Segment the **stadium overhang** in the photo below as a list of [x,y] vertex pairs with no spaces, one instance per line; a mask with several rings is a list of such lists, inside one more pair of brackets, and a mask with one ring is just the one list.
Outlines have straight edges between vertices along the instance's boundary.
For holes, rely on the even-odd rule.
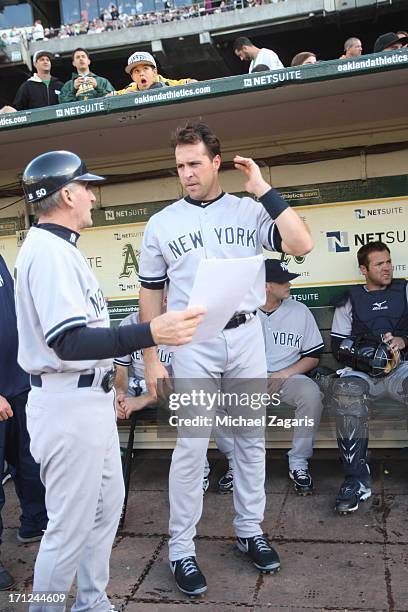
[[332,154],[341,157],[343,150],[382,147],[408,147],[408,127],[406,116],[408,52],[403,50],[361,57],[355,61],[334,61],[265,73],[238,76],[181,86],[69,104],[0,116],[0,154],[3,161],[0,176],[0,186],[17,181],[23,167],[33,156],[49,150],[70,149],[84,157],[95,171],[119,175],[148,176],[144,173],[168,174],[175,171],[173,157],[168,143],[170,131],[188,119],[202,120],[209,123],[220,137],[223,144],[223,158],[227,164],[238,153],[258,159],[305,160]]

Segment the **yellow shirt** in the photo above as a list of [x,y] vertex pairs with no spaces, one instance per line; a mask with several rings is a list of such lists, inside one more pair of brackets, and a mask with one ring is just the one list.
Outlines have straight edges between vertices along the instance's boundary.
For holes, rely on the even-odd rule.
[[[156,82],[160,82],[166,84],[164,85],[171,86],[184,85],[192,82],[192,79],[188,78],[176,80],[177,79],[169,79],[162,76],[158,74],[157,77]],[[139,90],[137,84],[133,82],[125,88],[114,92],[114,95],[121,95],[134,92]]]

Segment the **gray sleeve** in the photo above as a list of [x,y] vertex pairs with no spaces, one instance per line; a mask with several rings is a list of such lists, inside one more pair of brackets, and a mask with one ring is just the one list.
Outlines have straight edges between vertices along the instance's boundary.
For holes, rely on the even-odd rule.
[[312,357],[316,357],[322,353],[324,348],[324,342],[315,320],[310,310],[306,308],[305,313],[305,324],[302,344],[299,356],[304,357],[308,356]]
[[351,301],[347,300],[345,304],[336,308],[334,315],[331,332],[331,336],[335,338],[343,339],[351,335],[352,327],[352,310]]
[[[139,323],[138,311],[127,316],[120,322],[119,327],[124,327],[135,324]],[[128,354],[114,359],[114,364],[122,366],[130,366],[132,362],[131,355],[132,354]]]
[[144,233],[141,253],[139,265],[139,278],[143,287],[155,289],[156,288],[160,289],[164,287],[164,284],[167,279],[167,266],[162,253],[155,228],[155,221],[153,216],[147,224]]

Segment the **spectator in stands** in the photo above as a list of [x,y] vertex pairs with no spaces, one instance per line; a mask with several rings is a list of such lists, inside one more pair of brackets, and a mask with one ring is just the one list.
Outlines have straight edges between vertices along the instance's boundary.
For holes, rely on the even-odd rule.
[[106,8],[101,12],[100,17],[100,19],[105,22],[107,22],[111,20],[111,15],[110,11]]
[[233,48],[235,55],[242,61],[250,61],[249,73],[252,73],[257,64],[262,64],[267,65],[269,70],[280,69],[284,67],[278,56],[274,51],[265,48],[259,49],[246,37],[239,37],[234,41]]
[[133,54],[128,58],[128,63],[125,69],[126,73],[131,76],[133,83],[121,90],[116,91],[107,95],[121,95],[134,92],[135,91],[153,89],[169,86],[183,85],[188,83],[197,82],[196,80],[187,78],[178,80],[168,79],[158,74],[156,62],[153,56],[147,52],[140,51]]
[[408,47],[408,32],[404,31],[401,30],[396,32],[397,35],[400,40],[402,39],[406,39],[406,42],[403,42],[402,46],[403,48]]
[[291,66],[297,66],[310,64],[314,64],[317,62],[317,58],[314,52],[300,52],[294,56],[291,62]]
[[1,113],[18,111],[44,107],[54,105],[59,103],[58,97],[64,84],[60,80],[51,75],[51,60],[53,56],[50,52],[43,50],[39,50],[34,55],[33,60],[33,64],[36,70],[33,76],[31,77],[20,86],[16,94],[12,107],[8,106],[1,109]]
[[16,26],[13,26],[10,31],[9,34],[9,43],[14,43],[19,44],[21,39],[21,36],[19,30],[17,30]]
[[8,46],[9,42],[9,41],[8,37],[7,32],[3,32],[1,36],[0,42],[1,48],[5,48]]
[[44,40],[47,40],[54,37],[56,35],[54,30],[51,26],[51,28],[44,28]]
[[397,34],[393,32],[389,32],[379,36],[376,40],[374,46],[374,53],[386,51],[396,50],[401,48],[408,43],[408,37],[401,37]]
[[361,56],[362,52],[362,45],[361,40],[355,37],[351,37],[346,40],[344,44],[344,54],[339,59],[349,59]]
[[78,72],[72,74],[71,80],[65,83],[60,94],[59,99],[60,103],[71,102],[81,100],[87,100],[91,98],[96,98],[106,96],[109,92],[113,92],[114,88],[106,78],[98,76],[91,72],[89,68],[91,63],[89,53],[84,48],[76,48],[72,55],[72,63]]
[[3,54],[6,50],[8,45],[7,38],[7,33],[3,32],[0,38],[0,50]]
[[110,8],[110,15],[112,20],[114,21],[119,19],[119,12],[117,8],[113,3]]
[[33,27],[32,32],[32,39],[34,42],[44,40],[44,29],[42,25],[41,20],[36,20]]
[[265,72],[270,70],[268,66],[265,64],[259,64],[257,65],[256,65],[252,72],[253,73],[261,72]]
[[61,25],[58,35],[58,38],[64,39],[70,37],[70,34],[66,26],[65,25]]

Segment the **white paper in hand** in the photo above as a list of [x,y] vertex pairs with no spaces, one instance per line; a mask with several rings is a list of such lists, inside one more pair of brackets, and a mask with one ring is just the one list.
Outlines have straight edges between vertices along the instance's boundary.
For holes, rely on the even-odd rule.
[[254,284],[262,268],[264,260],[262,254],[253,257],[234,259],[202,259],[199,264],[189,302],[188,307],[203,306],[207,308],[207,313],[198,328],[191,343],[203,342],[216,336],[223,328],[239,307],[245,296]]

